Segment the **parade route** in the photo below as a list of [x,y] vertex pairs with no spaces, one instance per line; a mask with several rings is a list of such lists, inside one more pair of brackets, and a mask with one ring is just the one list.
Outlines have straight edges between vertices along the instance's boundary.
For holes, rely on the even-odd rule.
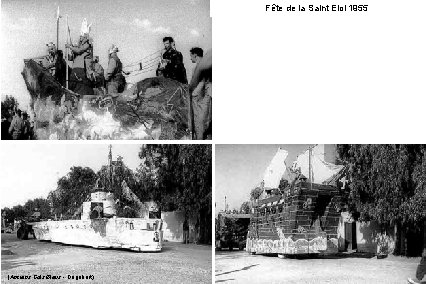
[[[73,246],[47,242],[43,242],[33,239],[22,241],[16,238],[16,234],[2,234],[1,240],[2,248],[1,264],[2,276],[2,283],[142,283],[195,283],[211,283],[211,246],[163,242],[163,251],[159,253],[137,253],[126,250],[105,249],[101,250],[80,246]],[[11,280],[12,276],[31,276],[31,279]],[[62,276],[59,280],[46,278],[49,276]],[[92,279],[85,278],[92,275]]]
[[280,259],[276,256],[249,255],[246,251],[222,251],[216,252],[215,275],[215,283],[299,283],[343,283],[347,284],[364,283],[381,283],[386,284],[395,283],[407,283],[407,278],[414,276],[420,258],[410,258],[393,256],[389,256],[384,259],[378,259],[374,257],[325,257],[301,259],[290,258]]

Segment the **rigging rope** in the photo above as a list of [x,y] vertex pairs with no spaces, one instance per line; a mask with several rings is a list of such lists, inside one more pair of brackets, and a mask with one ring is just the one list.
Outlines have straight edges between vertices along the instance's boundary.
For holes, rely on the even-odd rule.
[[[140,63],[143,63],[144,61],[149,62],[161,57],[161,53],[162,49],[157,51],[153,53],[152,53],[137,61],[132,62],[122,68],[128,68],[126,67],[134,66]],[[159,52],[159,54],[153,58],[149,58],[151,57]]]

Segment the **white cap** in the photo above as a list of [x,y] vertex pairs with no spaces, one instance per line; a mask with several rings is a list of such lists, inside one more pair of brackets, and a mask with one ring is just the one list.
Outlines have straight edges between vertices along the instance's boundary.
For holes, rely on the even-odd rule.
[[113,43],[109,49],[109,52],[110,54],[114,52],[118,52],[119,51],[118,47],[114,44]]

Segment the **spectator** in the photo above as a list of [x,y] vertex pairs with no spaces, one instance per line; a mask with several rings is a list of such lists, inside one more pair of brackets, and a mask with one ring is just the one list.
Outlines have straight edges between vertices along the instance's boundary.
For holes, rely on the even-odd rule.
[[21,116],[21,110],[18,109],[13,119],[9,128],[9,132],[12,136],[13,141],[14,140],[18,140],[23,139],[24,122]]
[[422,257],[418,266],[417,269],[415,278],[408,278],[408,282],[414,284],[418,284],[423,283],[422,280],[424,277],[426,273],[426,248],[424,248],[423,252]]
[[189,242],[189,226],[186,215],[185,218],[183,225],[183,238],[184,244],[190,243]]

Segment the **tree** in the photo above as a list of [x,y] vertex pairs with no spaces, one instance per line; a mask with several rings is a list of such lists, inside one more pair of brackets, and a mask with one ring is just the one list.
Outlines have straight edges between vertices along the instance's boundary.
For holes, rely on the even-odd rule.
[[57,185],[57,189],[49,193],[48,198],[52,203],[54,209],[53,213],[58,215],[62,214],[70,218],[82,204],[87,200],[95,185],[97,178],[97,174],[89,167],[77,167],[72,167],[67,175],[59,179]]
[[18,103],[16,99],[14,97],[6,95],[4,101],[1,102],[1,118],[5,118],[9,117],[10,113],[9,110],[13,111],[18,107]]
[[412,231],[418,231],[426,218],[426,149],[426,145],[338,145],[338,154],[343,163],[348,167],[348,173],[350,182],[348,196],[349,210],[362,221],[375,220],[387,229],[397,224],[399,231],[402,227]]
[[242,203],[240,208],[240,212],[245,214],[249,214],[251,209],[251,205],[249,201],[246,201]]
[[1,210],[1,214],[3,214],[4,211],[5,213],[5,217],[6,223],[13,223],[13,221],[27,217],[30,212],[23,206],[21,205],[17,205],[10,208],[6,207]]
[[138,170],[138,177],[141,183],[146,183],[149,196],[160,205],[161,209],[165,211],[180,210],[184,211],[187,216],[196,219],[196,227],[200,227],[200,242],[211,242],[211,201],[212,197],[211,192],[211,187],[212,181],[211,174],[212,170],[211,149],[211,145],[178,145],[147,145],[142,148],[139,156],[143,161]]
[[110,170],[109,166],[105,165],[98,171],[97,176],[101,187],[105,190],[113,193],[115,199],[119,201],[117,205],[117,215],[121,217],[127,215],[125,212],[125,208],[131,208],[135,212],[140,209],[133,201],[127,199],[123,194],[123,190],[122,185],[123,181],[126,182],[127,186],[137,195],[140,184],[137,180],[134,172],[129,168],[125,164],[122,157],[118,156],[116,161],[112,161],[112,167]]
[[367,220],[374,219],[383,224],[393,224],[400,221],[403,224],[410,223],[414,223],[426,217],[426,213],[420,205],[425,203],[425,180],[426,174],[425,149],[425,145],[339,145],[338,148],[339,157],[349,166],[349,174],[351,182],[349,196],[349,201],[352,205],[352,209],[360,213],[360,220]]
[[259,187],[256,187],[252,189],[250,193],[250,200],[254,201],[255,200],[259,199],[259,198],[263,192],[263,189]]
[[13,222],[15,218],[15,214],[14,210],[11,209],[7,207],[3,208],[1,211],[2,218],[4,215],[5,222],[6,224],[10,223],[14,223]]
[[24,205],[25,211],[30,215],[31,215],[35,212],[40,212],[40,218],[43,219],[47,219],[51,217],[50,210],[50,205],[48,200],[40,197],[33,200],[28,200]]

